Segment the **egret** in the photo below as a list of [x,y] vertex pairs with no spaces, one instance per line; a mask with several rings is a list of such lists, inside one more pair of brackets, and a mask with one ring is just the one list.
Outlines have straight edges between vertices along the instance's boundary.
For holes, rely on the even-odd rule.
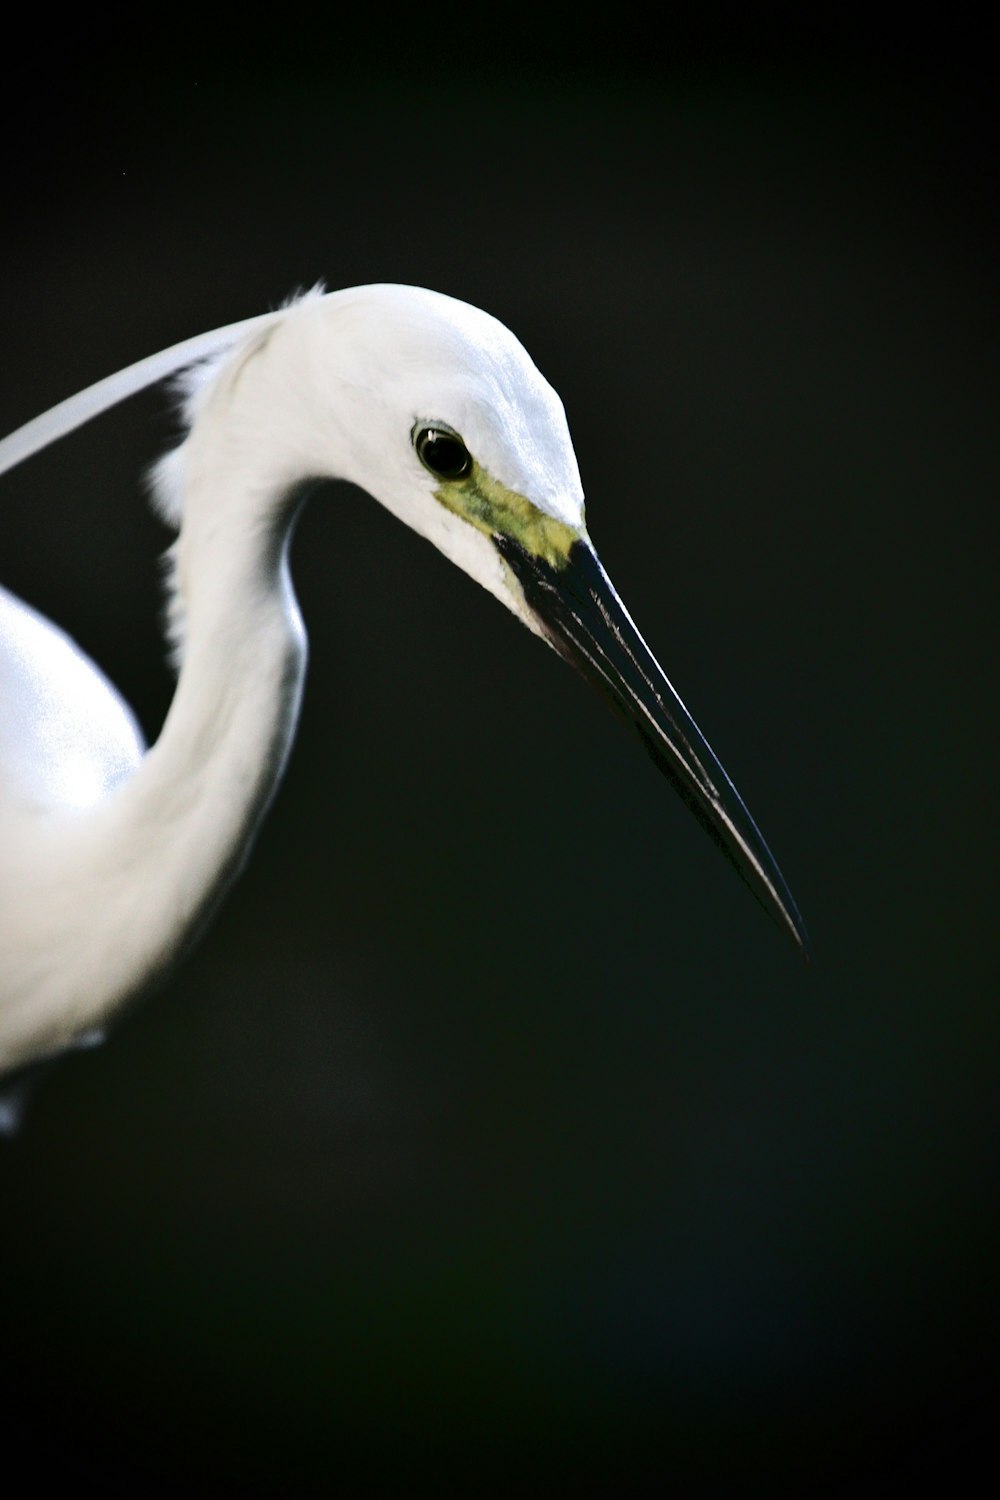
[[639,732],[658,764],[767,909],[804,950],[805,930],[779,869],[734,787],[641,637],[598,560],[586,529],[582,486],[562,403],[511,332],[492,316],[437,292],[385,284],[308,294],[271,313],[201,335],[89,387],[0,443],[0,473],[140,388],[184,369],[186,436],[154,470],[154,503],[178,533],[170,554],[168,620],[178,679],[163,731],[148,751],[130,710],[97,667],[58,628],[5,591],[0,598],[0,1072],[21,1069],[92,1039],[126,1004],[150,989],[195,938],[241,868],[280,779],[294,734],[303,684],[305,638],[289,574],[287,543],[307,483],[326,477],[353,481],[444,553],[596,685]]

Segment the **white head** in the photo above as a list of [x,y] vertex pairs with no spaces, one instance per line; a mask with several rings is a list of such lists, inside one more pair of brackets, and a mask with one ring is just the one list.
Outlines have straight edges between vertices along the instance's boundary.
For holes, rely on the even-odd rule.
[[371,461],[383,466],[386,486],[427,487],[427,471],[412,463],[411,432],[416,424],[446,423],[461,435],[476,461],[498,482],[527,498],[549,515],[575,527],[582,521],[583,492],[562,403],[512,332],[489,314],[441,293],[398,285],[374,285],[331,294],[318,302],[300,304],[301,313],[315,313],[317,378],[312,389],[331,395],[330,419],[340,428],[339,452],[357,465],[356,482],[372,481]]
[[[242,347],[200,366],[186,378],[190,438],[153,473],[159,509],[172,520],[190,519],[191,498],[200,469],[213,505],[220,504],[219,463],[231,478],[244,465],[253,476],[252,491],[266,508],[304,478],[339,477],[358,484],[538,630],[490,537],[506,530],[550,558],[586,536],[582,485],[561,400],[510,331],[493,316],[453,298],[420,288],[385,283],[304,297]],[[452,464],[448,474],[433,466],[444,440]],[[463,450],[469,461],[454,465]]]
[[[433,291],[390,284],[350,289],[295,308],[286,329],[292,335],[297,318],[308,319],[310,412],[316,431],[327,435],[329,470],[365,489],[536,628],[491,539],[492,533],[509,528],[523,539],[550,548],[557,535],[563,551],[585,534],[583,489],[561,400],[507,327],[485,312]],[[448,473],[433,464],[443,452],[449,461]]]

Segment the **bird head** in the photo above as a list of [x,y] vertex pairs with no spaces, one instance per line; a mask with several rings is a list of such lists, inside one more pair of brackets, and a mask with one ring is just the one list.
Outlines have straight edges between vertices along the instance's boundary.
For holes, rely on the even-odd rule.
[[596,555],[586,528],[582,485],[562,403],[511,331],[490,315],[447,296],[411,287],[384,285],[341,291],[321,300],[313,320],[309,390],[321,394],[323,410],[313,413],[330,442],[330,471],[363,487],[490,591],[599,689],[614,709],[636,729],[655,761],[767,910],[804,951],[807,945],[803,924],[775,861],[728,776],[637,630]]
[[554,566],[565,559],[574,544],[586,538],[583,490],[562,402],[518,341],[498,319],[455,299],[423,289],[381,284],[334,293],[302,311],[311,314],[313,392],[322,393],[315,429],[327,434],[330,470],[359,485],[495,595],[533,630],[541,628],[497,542],[507,540]]

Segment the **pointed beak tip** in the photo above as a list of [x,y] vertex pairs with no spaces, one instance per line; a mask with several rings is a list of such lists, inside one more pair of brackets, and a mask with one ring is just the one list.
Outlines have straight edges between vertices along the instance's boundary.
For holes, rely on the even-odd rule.
[[509,537],[494,536],[494,544],[517,579],[527,603],[548,641],[600,691],[616,712],[638,732],[652,758],[770,916],[783,927],[809,964],[813,955],[807,931],[774,858],[729,777],[637,629],[604,570],[588,538],[582,535],[562,562],[556,565],[530,553]]

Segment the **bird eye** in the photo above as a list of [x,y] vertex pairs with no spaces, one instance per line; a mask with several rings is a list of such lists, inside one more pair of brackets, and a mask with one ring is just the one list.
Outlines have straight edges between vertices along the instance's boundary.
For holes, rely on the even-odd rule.
[[472,467],[472,456],[458,435],[442,427],[425,427],[416,432],[413,440],[418,456],[426,468],[439,479],[456,480],[468,475]]

